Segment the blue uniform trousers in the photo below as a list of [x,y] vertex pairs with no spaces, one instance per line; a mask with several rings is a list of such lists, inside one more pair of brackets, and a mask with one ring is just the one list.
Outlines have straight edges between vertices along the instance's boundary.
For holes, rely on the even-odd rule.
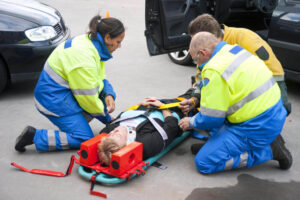
[[[199,172],[204,173],[211,173],[243,167],[251,167],[258,164],[265,162],[272,159],[273,157],[272,151],[269,143],[265,144],[266,145],[260,144],[258,147],[257,144],[251,145],[255,142],[248,138],[237,135],[231,132],[230,129],[222,128],[219,132],[212,136],[210,138],[197,154],[195,158],[195,163],[197,168]],[[275,135],[273,141],[276,137]]]
[[216,128],[211,132],[211,136],[195,157],[195,163],[199,172],[204,173],[211,173],[238,168],[245,167],[249,168],[256,165],[267,161],[273,159],[273,154],[270,145],[281,132],[284,124],[287,113],[280,100],[277,104],[255,118],[239,124],[234,124],[227,122],[216,131]]
[[34,143],[38,151],[50,151],[54,150],[75,149],[79,149],[82,142],[94,137],[93,133],[90,127],[86,118],[82,113],[78,113],[71,115],[61,117],[57,117],[46,115],[42,113],[45,116],[55,125],[59,128],[59,130],[55,130],[37,129],[34,139]]

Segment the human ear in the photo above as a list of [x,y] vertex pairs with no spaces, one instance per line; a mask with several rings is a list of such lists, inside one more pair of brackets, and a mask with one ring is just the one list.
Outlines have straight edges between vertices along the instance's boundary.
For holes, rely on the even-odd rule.
[[200,48],[199,53],[202,57],[206,55],[207,53],[205,49],[201,49]]
[[111,44],[111,38],[109,34],[105,34],[104,38],[104,42],[107,44]]

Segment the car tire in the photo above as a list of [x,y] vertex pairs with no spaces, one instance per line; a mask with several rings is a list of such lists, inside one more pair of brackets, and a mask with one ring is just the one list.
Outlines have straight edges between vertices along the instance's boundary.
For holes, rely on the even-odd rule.
[[169,57],[172,61],[173,62],[180,65],[191,65],[193,64],[192,59],[188,51],[186,50],[182,50],[184,51],[180,51],[169,53],[168,55]]
[[0,58],[0,93],[4,90],[7,85],[8,79],[8,75],[6,67],[2,60]]
[[272,14],[273,10],[274,11],[278,4],[278,1],[276,0],[271,0],[267,1],[261,0],[255,0],[254,3],[259,11],[265,14]]

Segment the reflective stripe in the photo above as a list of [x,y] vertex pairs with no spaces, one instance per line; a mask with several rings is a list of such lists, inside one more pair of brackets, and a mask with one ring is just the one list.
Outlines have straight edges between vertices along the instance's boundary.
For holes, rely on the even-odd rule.
[[190,117],[189,124],[189,128],[195,129],[195,127],[193,126],[196,116],[195,114],[191,119]]
[[234,60],[226,69],[222,74],[221,76],[227,81],[234,72],[246,59],[252,55],[250,52],[246,51],[243,53]]
[[[68,81],[67,81],[55,72],[48,63],[49,62],[46,62],[44,68],[45,72],[56,82],[60,85],[65,87],[70,88]],[[89,89],[72,89],[72,91],[74,95],[96,95],[98,92],[100,86],[96,86],[95,88]]]
[[214,117],[225,117],[226,115],[226,111],[224,111],[213,109],[207,108],[200,105],[201,109],[200,108],[200,113],[207,116]]
[[48,110],[39,103],[35,97],[34,99],[35,105],[38,110],[43,113],[47,115],[58,117],[59,117],[59,116],[52,112]]
[[[272,76],[269,80],[268,80],[263,84],[259,87],[254,90],[245,97],[238,102],[228,108],[227,115],[230,115],[234,113],[241,108],[247,103],[260,96],[266,92],[273,87],[273,86],[276,82]],[[201,109],[202,111],[202,108]]]
[[48,63],[49,62],[46,62],[44,68],[45,72],[57,83],[62,86],[69,88],[70,88],[69,85],[69,83],[63,78],[54,71]]
[[240,154],[240,162],[238,168],[246,167],[248,160],[248,152],[243,152],[245,153]]
[[60,143],[63,150],[68,149],[69,149],[68,141],[67,140],[67,136],[65,132],[59,132]]
[[234,159],[232,158],[225,163],[225,167],[224,170],[230,170],[232,168],[234,161]]
[[48,143],[49,151],[51,151],[56,150],[56,146],[55,131],[53,130],[48,130]]
[[284,81],[284,75],[276,75],[274,76],[273,76],[276,81]]
[[99,86],[96,87],[91,89],[71,89],[74,95],[94,95],[98,94]]

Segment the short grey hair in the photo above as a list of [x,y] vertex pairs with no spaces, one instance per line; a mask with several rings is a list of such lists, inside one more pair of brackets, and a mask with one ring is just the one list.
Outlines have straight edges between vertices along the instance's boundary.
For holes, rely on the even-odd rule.
[[193,36],[190,44],[190,48],[193,52],[197,52],[202,49],[205,49],[212,52],[219,41],[217,37],[211,33],[207,32],[199,32]]

